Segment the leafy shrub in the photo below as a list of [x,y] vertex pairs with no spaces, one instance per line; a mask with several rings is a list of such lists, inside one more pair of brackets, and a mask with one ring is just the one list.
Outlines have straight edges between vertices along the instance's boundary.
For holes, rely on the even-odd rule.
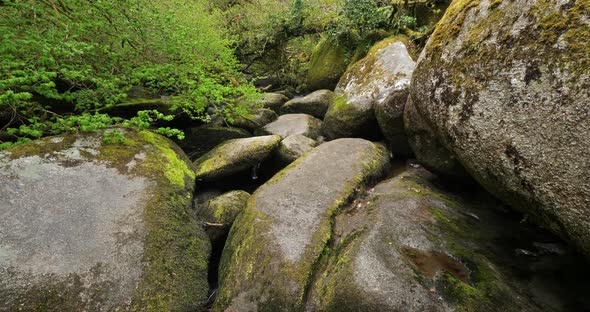
[[[107,1],[51,0],[4,0],[1,5],[0,18],[0,116],[11,116],[6,120],[0,119],[0,131],[25,140],[66,131],[87,131],[123,125],[136,125],[98,112],[100,108],[111,106],[125,101],[129,88],[134,85],[144,85],[156,92],[169,94],[176,110],[187,112],[196,119],[209,120],[211,114],[227,114],[248,109],[237,105],[235,99],[242,96],[254,97],[256,93],[238,71],[238,64],[231,47],[233,42],[225,31],[220,12],[204,0],[129,0]],[[177,131],[161,131],[176,136]],[[145,115],[139,119],[147,120]]]

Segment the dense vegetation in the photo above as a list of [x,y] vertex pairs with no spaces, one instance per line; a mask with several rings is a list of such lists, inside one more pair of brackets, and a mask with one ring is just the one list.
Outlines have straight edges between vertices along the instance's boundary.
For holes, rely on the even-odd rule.
[[[205,122],[222,115],[230,123],[234,115],[247,111],[257,94],[250,81],[270,71],[276,73],[282,87],[289,85],[296,88],[301,84],[312,49],[321,37],[351,32],[355,38],[366,37],[369,32],[382,30],[391,33],[417,29],[415,18],[411,16],[408,2],[365,0],[262,0],[258,1],[154,0],[83,1],[75,0],[5,0],[0,2],[0,111],[0,148],[47,135],[124,126],[150,127],[157,119],[170,120],[180,113]],[[132,86],[140,86],[155,96],[166,95],[169,99],[172,115],[165,115],[157,111],[140,111],[138,116],[127,120],[108,115],[104,109],[125,102]],[[172,128],[156,128],[161,133],[182,138],[182,132]]]

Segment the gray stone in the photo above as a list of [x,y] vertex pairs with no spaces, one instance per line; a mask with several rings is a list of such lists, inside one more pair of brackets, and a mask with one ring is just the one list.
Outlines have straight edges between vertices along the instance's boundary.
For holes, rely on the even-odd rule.
[[336,97],[333,104],[328,111],[324,120],[323,131],[327,138],[331,139],[343,137],[366,137],[375,136],[374,132],[378,132],[375,114],[375,107],[380,107],[381,121],[380,126],[387,130],[388,137],[396,143],[404,142],[402,114],[405,101],[406,91],[415,65],[408,52],[405,45],[398,38],[394,37],[382,41],[373,46],[366,57],[350,67],[340,80],[335,90]]
[[290,163],[302,156],[306,153],[310,151],[315,147],[319,145],[318,142],[309,138],[299,134],[295,134],[288,137],[282,140],[277,151],[279,157],[283,163]]
[[243,211],[250,196],[250,194],[244,191],[237,190],[224,193],[211,199],[204,205],[200,205],[197,209],[197,215],[201,220],[205,222],[205,228],[211,240],[214,241],[221,239],[226,236],[234,221],[238,214]]
[[265,136],[230,140],[218,146],[195,161],[196,179],[199,181],[211,181],[230,176],[253,167],[269,156],[281,141],[281,137],[277,135],[269,135]]
[[[540,263],[556,262],[556,267],[545,266],[544,274],[557,274],[565,270],[553,256],[536,258],[515,256],[513,249],[497,246],[509,240],[513,247],[532,248],[531,242],[523,243],[523,236],[531,236],[530,230],[523,228],[518,219],[509,219],[497,209],[502,204],[484,192],[449,193],[434,186],[435,177],[425,170],[409,168],[394,178],[377,185],[336,218],[334,229],[334,245],[324,255],[308,297],[307,311],[566,311],[569,300],[552,286],[557,280],[532,278],[521,273]],[[562,280],[562,287],[577,287]]]
[[277,113],[279,112],[281,107],[289,100],[289,98],[282,94],[278,93],[264,93],[260,99],[257,101],[265,108],[270,109],[276,112]]
[[[156,306],[169,310],[184,310],[199,307],[207,300],[207,268],[210,246],[204,232],[189,215],[195,174],[189,161],[171,141],[147,131],[137,132],[125,130],[126,144],[103,144],[101,133],[46,138],[14,147],[0,154],[0,288],[0,311],[32,310],[73,311],[143,310]],[[169,272],[175,272],[178,276],[170,280]]]
[[303,97],[295,98],[285,103],[281,108],[281,114],[297,113],[301,113],[306,114],[322,119],[325,115],[328,109],[332,103],[334,98],[334,93],[329,90],[317,90]]
[[264,126],[267,124],[272,122],[278,118],[278,115],[272,110],[262,108],[264,109],[255,109],[250,113],[242,116],[236,117],[233,124],[234,126],[246,129],[252,131],[259,128]]
[[255,134],[272,134],[281,136],[283,138],[296,134],[300,134],[315,140],[320,134],[322,121],[312,116],[304,114],[287,114],[281,116],[275,121],[256,131]]
[[[590,127],[590,37],[588,30],[590,17],[586,1],[486,1],[454,4],[437,26],[421,55],[414,73],[407,109],[416,110],[430,130],[427,136],[438,141],[435,159],[430,158],[428,149],[416,148],[415,152],[425,165],[441,173],[447,172],[448,164],[439,170],[438,160],[443,151],[438,146],[446,148],[446,159],[455,159],[485,188],[511,206],[526,213],[533,219],[577,245],[586,255],[590,256]],[[423,139],[418,135],[411,135],[410,140],[414,147]],[[412,131],[412,119],[406,126]]]
[[253,194],[244,212],[239,215],[232,228],[222,256],[220,276],[220,286],[215,309],[220,310],[228,309],[236,311],[287,311],[302,310],[306,286],[315,264],[321,256],[330,237],[332,220],[340,209],[371,180],[383,175],[389,161],[385,147],[361,139],[340,139],[321,145],[276,175]]

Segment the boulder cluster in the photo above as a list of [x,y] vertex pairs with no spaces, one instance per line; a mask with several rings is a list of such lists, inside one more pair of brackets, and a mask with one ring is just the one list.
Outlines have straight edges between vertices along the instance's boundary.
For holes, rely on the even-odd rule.
[[588,311],[587,283],[590,252],[590,3],[586,0],[453,1],[416,61],[408,50],[408,38],[394,37],[381,41],[342,75],[334,91],[323,89],[296,98],[284,93],[264,93],[257,109],[226,124],[199,125],[186,130],[187,138],[177,144],[147,131],[120,130],[126,134],[123,144],[105,144],[100,133],[51,137],[17,146],[0,153],[0,310],[149,311]]

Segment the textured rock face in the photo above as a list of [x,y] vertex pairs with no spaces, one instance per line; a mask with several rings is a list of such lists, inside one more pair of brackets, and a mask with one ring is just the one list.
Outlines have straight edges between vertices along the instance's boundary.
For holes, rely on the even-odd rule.
[[407,89],[415,64],[411,58],[404,44],[396,38],[390,38],[377,43],[369,52],[367,56],[355,64],[342,76],[335,90],[336,98],[334,103],[328,111],[324,120],[324,134],[329,138],[364,136],[371,135],[370,131],[376,131],[375,107],[379,107],[381,125],[392,140],[404,142],[402,115]]
[[313,92],[306,96],[298,98],[293,99],[285,103],[281,108],[281,114],[296,113],[301,113],[311,115],[315,117],[320,119],[324,117],[329,107],[332,103],[334,98],[334,93],[329,90],[318,90]]
[[[317,278],[309,293],[308,311],[558,311],[577,310],[572,306],[568,306],[568,298],[553,288],[555,280],[533,280],[523,271],[534,270],[543,262],[546,276],[554,276],[562,279],[561,286],[566,289],[576,289],[575,285],[568,285],[557,272],[564,267],[556,260],[553,268],[550,263],[553,256],[541,257],[534,247],[534,236],[526,226],[497,209],[503,205],[485,192],[471,191],[463,193],[451,192],[435,187],[435,177],[425,170],[412,168],[389,180],[382,182],[368,192],[365,197],[336,218],[334,229],[336,240],[318,265]],[[535,256],[521,257],[511,248],[503,249],[502,241],[530,250]],[[578,300],[586,296],[578,292]]]
[[277,151],[280,159],[285,163],[290,163],[294,161],[320,144],[318,142],[302,135],[296,134],[297,135],[292,135],[284,139],[281,143]]
[[215,241],[224,237],[228,232],[236,217],[245,207],[250,194],[244,191],[238,190],[224,193],[210,200],[205,204],[198,205],[196,208],[198,217],[202,220],[211,224],[207,229],[207,233],[212,241]]
[[273,150],[277,147],[281,140],[281,136],[276,135],[265,136],[230,140],[218,146],[198,159],[194,162],[197,181],[211,181],[230,176],[253,167],[269,156]]
[[215,309],[221,311],[227,308],[233,311],[297,311],[302,309],[305,293],[316,262],[330,239],[332,219],[345,203],[360,190],[367,181],[381,175],[388,163],[387,153],[383,147],[361,139],[341,139],[323,144],[301,158],[279,173],[255,192],[250,199],[245,211],[239,215],[233,226],[223,253],[220,271],[220,289]]
[[269,134],[278,135],[283,138],[297,134],[303,135],[312,139],[317,139],[320,134],[322,121],[312,116],[305,114],[285,114],[287,115],[282,115],[275,121],[263,127],[256,132],[258,134]]
[[[125,144],[104,145],[101,133],[75,136],[52,137],[17,146],[0,154],[0,300],[0,310],[86,310],[95,311],[118,310],[182,310],[199,308],[207,299],[207,264],[210,246],[204,232],[189,216],[195,175],[188,160],[172,142],[146,131],[140,133],[127,131]],[[177,276],[171,277],[169,272],[175,272]]]
[[[590,257],[590,136],[590,3],[586,0],[571,1],[520,0],[516,1],[454,1],[434,32],[422,54],[413,78],[407,109],[413,109],[433,131],[427,135],[436,138],[447,151],[446,159],[456,158],[471,175],[491,192],[514,207],[524,211],[550,229],[576,244]],[[417,157],[427,166],[438,170],[437,159],[431,159],[428,149],[417,152]],[[406,127],[411,130],[414,126],[413,119],[407,119]],[[412,145],[421,140],[421,135],[411,137]]]

